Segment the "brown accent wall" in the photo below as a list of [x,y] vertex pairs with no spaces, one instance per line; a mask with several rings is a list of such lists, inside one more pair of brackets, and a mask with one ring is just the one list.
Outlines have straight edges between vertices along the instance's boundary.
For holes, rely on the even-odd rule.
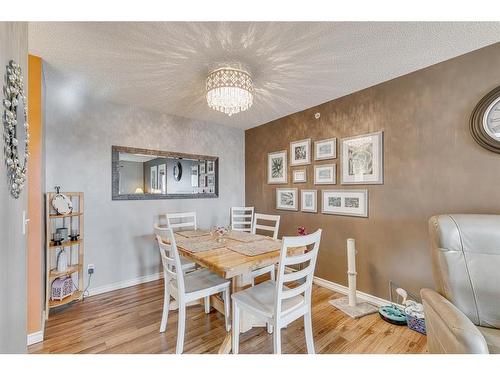
[[[433,287],[427,232],[427,220],[433,215],[443,213],[500,213],[500,155],[486,150],[477,145],[469,133],[468,121],[475,104],[487,93],[500,84],[500,43],[493,45],[349,95],[246,131],[246,204],[256,206],[256,212],[280,214],[282,218],[280,235],[295,235],[297,226],[304,225],[309,231],[324,228],[316,272],[317,276],[346,286],[346,238],[356,238],[358,251],[358,290],[388,299],[388,283],[391,279],[416,294],[423,287]],[[289,148],[289,142],[310,137],[313,141],[333,137],[338,137],[338,155],[340,138],[384,130],[384,185],[340,186],[340,158],[334,159],[337,166],[337,185],[324,187],[313,185],[313,163],[307,167],[308,182],[304,184],[291,184],[293,168],[289,167],[289,183],[285,185],[267,185],[267,153]],[[369,218],[360,218],[275,210],[275,187],[318,188],[318,208],[321,209],[321,188],[367,188],[369,192]],[[314,118],[315,112],[322,113],[319,121]]]

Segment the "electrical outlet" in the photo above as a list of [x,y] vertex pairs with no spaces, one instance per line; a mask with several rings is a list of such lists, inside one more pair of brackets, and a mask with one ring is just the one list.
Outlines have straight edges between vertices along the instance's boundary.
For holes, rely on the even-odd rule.
[[93,274],[95,270],[95,268],[94,264],[88,264],[87,271],[89,275]]

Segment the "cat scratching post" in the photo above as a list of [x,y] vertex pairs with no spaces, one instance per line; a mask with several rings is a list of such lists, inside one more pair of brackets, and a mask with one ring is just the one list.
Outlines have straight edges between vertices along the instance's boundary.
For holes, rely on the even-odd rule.
[[356,292],[356,280],[357,276],[356,267],[356,248],[354,239],[347,239],[347,260],[348,290],[348,296],[337,299],[331,300],[328,302],[332,305],[353,318],[358,318],[378,311],[378,308],[366,302],[362,302],[358,303]]

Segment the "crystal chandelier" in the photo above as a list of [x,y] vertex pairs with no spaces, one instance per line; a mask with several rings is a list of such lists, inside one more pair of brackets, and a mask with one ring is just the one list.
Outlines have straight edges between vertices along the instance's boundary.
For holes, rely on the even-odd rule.
[[250,108],[253,103],[253,82],[248,72],[241,70],[228,67],[213,70],[208,76],[206,82],[206,95],[208,106],[213,109],[224,113],[230,116]]

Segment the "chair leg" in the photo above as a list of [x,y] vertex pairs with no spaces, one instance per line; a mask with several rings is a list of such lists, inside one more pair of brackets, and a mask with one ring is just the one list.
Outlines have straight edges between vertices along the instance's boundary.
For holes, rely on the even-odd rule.
[[185,331],[186,319],[186,305],[183,301],[179,301],[179,305],[178,312],[179,312],[178,319],[178,332],[177,337],[176,354],[182,354],[183,350],[184,340]]
[[162,318],[160,328],[160,333],[161,333],[165,332],[167,325],[168,317],[170,306],[170,293],[168,285],[168,280],[165,281],[164,297],[164,301]]
[[312,315],[310,311],[304,315],[304,327],[306,342],[307,350],[308,354],[315,354],[314,343],[312,327]]
[[281,354],[281,329],[276,326],[274,327],[273,338],[274,354]]
[[275,268],[274,266],[270,272],[270,279],[273,281],[275,281],[276,277],[275,276]]
[[229,288],[227,288],[223,293],[224,308],[225,318],[225,327],[227,332],[229,332],[231,328],[230,323],[230,295]]
[[208,297],[204,297],[204,309],[206,314],[209,314],[210,312],[210,296],[206,296]]
[[232,302],[232,353],[234,354],[238,354],[239,350],[239,317],[240,311],[234,299]]

